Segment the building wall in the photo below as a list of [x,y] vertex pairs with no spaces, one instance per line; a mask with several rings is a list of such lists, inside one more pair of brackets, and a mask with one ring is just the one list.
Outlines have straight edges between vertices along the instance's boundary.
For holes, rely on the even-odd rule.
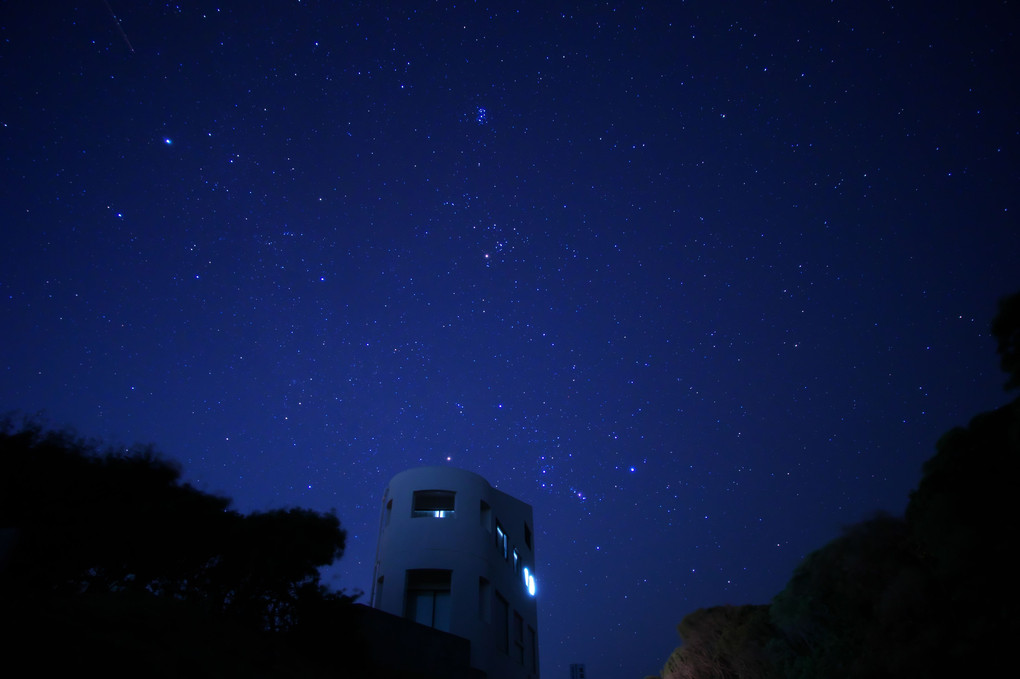
[[[531,506],[491,487],[485,479],[473,473],[448,467],[425,467],[405,471],[391,479],[383,498],[372,598],[372,606],[392,614],[413,618],[471,641],[471,665],[485,672],[489,679],[525,679],[538,677],[538,631],[534,576],[535,561],[533,515]],[[531,574],[531,588],[525,574]]]
[[[356,604],[351,607],[360,633],[357,640],[369,668],[363,675],[379,679],[486,679],[484,673],[470,665],[470,643],[466,639],[444,632],[432,629],[369,607]],[[399,652],[394,652],[394,646],[399,646]]]

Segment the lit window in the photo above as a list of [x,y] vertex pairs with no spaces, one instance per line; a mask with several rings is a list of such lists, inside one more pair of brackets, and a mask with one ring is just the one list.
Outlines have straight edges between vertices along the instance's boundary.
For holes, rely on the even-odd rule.
[[501,551],[503,558],[507,560],[508,554],[508,544],[507,535],[497,520],[496,525],[496,540],[497,546]]
[[512,553],[513,559],[513,567],[515,573],[519,570],[519,556],[518,552],[516,548],[514,548]]
[[536,583],[534,575],[530,572],[529,568],[525,566],[523,569],[523,577],[525,588],[530,596],[535,596],[536,592]]
[[426,490],[424,491],[414,491],[412,517],[450,518],[454,516],[455,492],[443,490]]

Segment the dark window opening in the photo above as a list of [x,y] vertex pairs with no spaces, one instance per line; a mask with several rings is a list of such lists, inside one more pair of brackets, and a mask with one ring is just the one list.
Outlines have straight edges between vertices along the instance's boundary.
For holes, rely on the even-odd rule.
[[530,671],[534,673],[538,673],[537,646],[537,637],[535,629],[529,625],[528,630],[529,634],[530,652]]
[[497,591],[495,596],[497,604],[495,613],[496,617],[495,621],[498,647],[503,653],[508,653],[509,649],[509,603]]
[[455,491],[437,490],[414,491],[412,510],[412,517],[450,518],[454,516],[455,496]]
[[491,621],[491,610],[492,606],[491,601],[492,598],[490,582],[484,577],[479,577],[479,616],[480,620],[487,623]]
[[487,531],[491,533],[492,529],[491,509],[488,503],[482,500],[480,504],[480,521],[483,528]]
[[407,581],[405,607],[405,617],[424,625],[445,631],[450,631],[450,617],[451,603],[450,592],[451,570],[417,569],[407,571]]
[[515,658],[519,664],[524,664],[524,648],[523,617],[516,611],[514,611],[513,631],[514,637]]

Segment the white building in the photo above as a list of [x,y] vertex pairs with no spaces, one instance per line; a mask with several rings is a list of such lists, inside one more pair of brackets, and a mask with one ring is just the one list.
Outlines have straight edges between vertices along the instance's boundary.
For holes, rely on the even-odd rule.
[[489,679],[538,679],[538,649],[533,514],[531,506],[491,487],[487,481],[474,473],[449,467],[426,467],[408,470],[393,477],[384,493],[372,596],[373,607],[470,640],[471,666],[484,672]]

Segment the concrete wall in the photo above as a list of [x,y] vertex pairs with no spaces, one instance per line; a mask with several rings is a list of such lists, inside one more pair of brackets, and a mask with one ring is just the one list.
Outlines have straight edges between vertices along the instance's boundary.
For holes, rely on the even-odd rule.
[[470,666],[470,644],[466,639],[444,632],[425,627],[402,618],[356,604],[353,609],[360,634],[359,638],[365,657],[371,668],[372,676],[377,678],[422,679],[486,679],[484,673]]

